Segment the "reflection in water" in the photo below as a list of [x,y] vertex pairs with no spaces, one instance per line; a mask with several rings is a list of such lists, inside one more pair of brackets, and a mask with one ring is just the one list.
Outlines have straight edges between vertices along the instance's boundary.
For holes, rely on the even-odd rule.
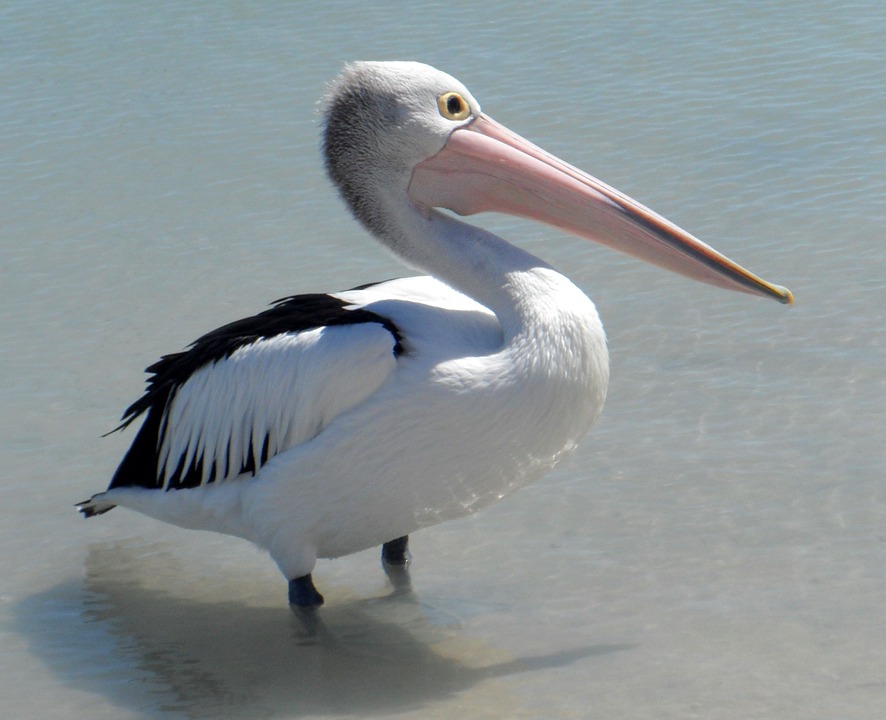
[[242,601],[214,601],[178,596],[153,586],[180,573],[175,558],[156,545],[116,542],[91,547],[82,588],[63,585],[18,606],[20,625],[48,666],[70,684],[108,696],[114,703],[153,717],[160,713],[190,717],[266,717],[415,711],[431,701],[442,700],[490,678],[565,665],[583,657],[621,650],[625,646],[599,646],[541,656],[501,661],[501,653],[460,635],[457,620],[424,603],[411,591],[406,573],[391,575],[393,590],[388,596],[330,605],[315,613],[294,613],[285,606],[262,606]]

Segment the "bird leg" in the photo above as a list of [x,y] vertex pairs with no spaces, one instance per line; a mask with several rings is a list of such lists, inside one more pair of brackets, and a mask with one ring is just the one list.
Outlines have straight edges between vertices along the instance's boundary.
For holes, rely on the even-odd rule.
[[408,534],[385,543],[382,545],[382,560],[385,565],[404,567],[410,563],[411,555],[408,550]]
[[317,608],[324,603],[324,599],[314,586],[310,573],[290,580],[288,590],[289,604],[298,608],[311,609]]

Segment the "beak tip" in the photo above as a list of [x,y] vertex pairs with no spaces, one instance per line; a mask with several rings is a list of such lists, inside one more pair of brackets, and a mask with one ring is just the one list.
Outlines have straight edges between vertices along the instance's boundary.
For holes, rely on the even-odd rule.
[[766,293],[782,304],[790,306],[794,305],[794,295],[790,290],[784,287],[772,284],[766,283]]

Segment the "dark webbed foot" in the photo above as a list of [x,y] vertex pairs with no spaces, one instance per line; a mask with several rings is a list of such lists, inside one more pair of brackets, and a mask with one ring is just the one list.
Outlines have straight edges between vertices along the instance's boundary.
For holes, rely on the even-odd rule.
[[382,560],[385,565],[400,567],[404,567],[410,563],[411,555],[408,550],[408,536],[401,537],[382,544]]
[[309,574],[293,579],[289,581],[288,595],[290,605],[300,608],[311,609],[321,606],[324,602],[323,596],[318,592],[313,583],[310,572]]

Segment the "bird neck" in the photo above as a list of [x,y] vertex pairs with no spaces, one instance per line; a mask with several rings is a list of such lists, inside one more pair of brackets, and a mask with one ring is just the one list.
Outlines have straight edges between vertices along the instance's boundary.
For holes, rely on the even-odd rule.
[[[488,232],[436,211],[424,213],[416,210],[413,218],[398,225],[400,234],[388,236],[386,244],[405,262],[435,277],[487,307],[495,314],[502,332],[502,344],[485,368],[501,379],[510,373],[527,387],[531,384],[543,397],[538,406],[548,408],[565,426],[562,434],[553,436],[579,438],[587,431],[602,407],[608,383],[608,354],[604,332],[594,304],[578,287],[543,261]],[[468,364],[473,379],[478,365]]]
[[487,307],[497,316],[506,335],[516,334],[524,327],[532,314],[533,306],[544,302],[559,280],[574,288],[569,281],[540,259],[489,232],[436,210],[419,209],[409,204],[393,222],[389,222],[381,241],[406,264],[438,279]]

